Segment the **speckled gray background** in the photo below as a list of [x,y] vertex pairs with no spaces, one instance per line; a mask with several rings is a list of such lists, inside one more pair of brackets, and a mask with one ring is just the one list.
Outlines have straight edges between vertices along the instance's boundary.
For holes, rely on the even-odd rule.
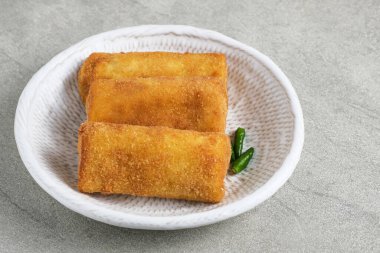
[[[5,1],[0,1],[0,209],[0,252],[185,252],[380,252],[380,43],[380,1],[343,0],[339,1],[174,1]],[[216,30],[254,47],[270,57],[282,68],[292,82],[299,96],[304,113],[305,125],[305,144],[301,160],[292,177],[273,197],[250,212],[218,224],[195,229],[175,231],[142,231],[117,228],[88,219],[67,209],[49,196],[36,184],[26,170],[17,152],[13,132],[14,114],[19,96],[31,76],[56,54],[88,36],[109,30],[142,24],[186,24]]]

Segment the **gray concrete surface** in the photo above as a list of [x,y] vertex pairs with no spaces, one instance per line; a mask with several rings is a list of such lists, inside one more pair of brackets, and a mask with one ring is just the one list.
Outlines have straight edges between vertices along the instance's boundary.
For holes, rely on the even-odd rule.
[[[238,252],[380,252],[380,15],[380,2],[351,0],[331,1],[210,1],[71,1],[2,1],[0,3],[0,197],[0,252]],[[84,38],[108,30],[141,24],[185,24],[216,30],[254,47],[272,58],[290,78],[299,96],[304,112],[306,136],[304,149],[301,160],[289,182],[270,199],[253,210],[230,220],[201,228],[177,231],[143,231],[117,228],[88,219],[65,208],[46,193],[34,182],[21,161],[15,144],[13,131],[14,115],[19,95],[32,75],[56,54]]]

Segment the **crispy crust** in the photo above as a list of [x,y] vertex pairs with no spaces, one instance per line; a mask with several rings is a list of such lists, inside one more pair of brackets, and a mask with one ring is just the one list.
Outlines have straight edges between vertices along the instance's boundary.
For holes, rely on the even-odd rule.
[[83,102],[87,101],[86,100],[87,95],[89,91],[91,80],[92,82],[95,78],[94,69],[98,62],[105,61],[107,60],[108,54],[104,53],[92,53],[84,62],[81,67],[78,73],[78,86],[79,94]]
[[185,129],[206,132],[225,132],[227,109],[227,89],[225,83],[222,79],[213,77],[183,78],[184,77],[157,77],[153,78],[130,78],[121,80],[107,79],[99,79],[92,82],[86,105],[88,121],[118,123],[148,126],[165,126],[180,129]]
[[133,52],[131,53],[94,53],[89,56],[83,64],[78,74],[78,89],[83,102],[85,103],[88,92],[92,81],[96,79],[122,79],[128,77],[146,77],[169,76],[195,77],[200,76],[221,77],[227,84],[227,66],[226,59],[224,54],[208,53],[200,54],[160,52]]
[[79,169],[78,189],[82,192],[92,193],[97,192],[108,194],[127,194],[139,196],[145,196],[180,199],[208,202],[220,202],[224,196],[224,181],[230,158],[230,141],[227,135],[220,133],[208,133],[174,129],[163,127],[149,127],[93,122],[86,122],[79,128],[79,142],[78,149],[80,158]]

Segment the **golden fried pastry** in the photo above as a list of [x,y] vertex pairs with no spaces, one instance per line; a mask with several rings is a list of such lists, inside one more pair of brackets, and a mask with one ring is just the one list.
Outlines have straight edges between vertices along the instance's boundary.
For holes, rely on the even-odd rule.
[[139,196],[145,196],[180,199],[208,202],[220,202],[224,195],[224,180],[229,163],[231,153],[230,141],[228,136],[222,133],[208,133],[174,129],[163,127],[150,127],[94,122],[86,122],[80,126],[78,147],[79,155],[79,170],[78,187],[81,192],[92,193],[98,192],[108,194],[127,194]]
[[92,53],[83,64],[79,72],[78,79],[79,93],[84,103],[86,102],[86,98],[92,81],[96,79],[120,79],[128,77],[146,77],[169,76],[177,76],[188,77],[205,76],[220,77],[227,83],[227,66],[224,54],[208,53],[200,54],[161,52],[133,52],[129,53]]
[[92,82],[91,87],[86,104],[86,108],[89,121],[119,123],[134,125],[153,126],[165,126],[180,129],[184,129],[208,132],[225,132],[227,109],[227,91],[225,82],[219,78],[207,77],[192,78],[174,77],[157,77],[155,78],[132,78],[120,80],[108,79],[99,79]]

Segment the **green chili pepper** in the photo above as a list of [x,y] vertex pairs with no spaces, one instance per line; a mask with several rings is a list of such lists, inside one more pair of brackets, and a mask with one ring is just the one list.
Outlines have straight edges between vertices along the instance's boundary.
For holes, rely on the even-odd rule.
[[234,160],[235,162],[235,155],[234,150],[233,143],[231,143],[231,157],[230,162],[231,164]]
[[254,147],[253,149],[252,147],[247,150],[237,159],[233,162],[232,167],[232,171],[236,174],[240,172],[246,168],[249,162],[252,158],[254,151]]
[[245,129],[239,127],[236,131],[235,134],[234,150],[236,160],[238,158],[239,158],[242,153],[243,146],[243,142],[245,137]]

